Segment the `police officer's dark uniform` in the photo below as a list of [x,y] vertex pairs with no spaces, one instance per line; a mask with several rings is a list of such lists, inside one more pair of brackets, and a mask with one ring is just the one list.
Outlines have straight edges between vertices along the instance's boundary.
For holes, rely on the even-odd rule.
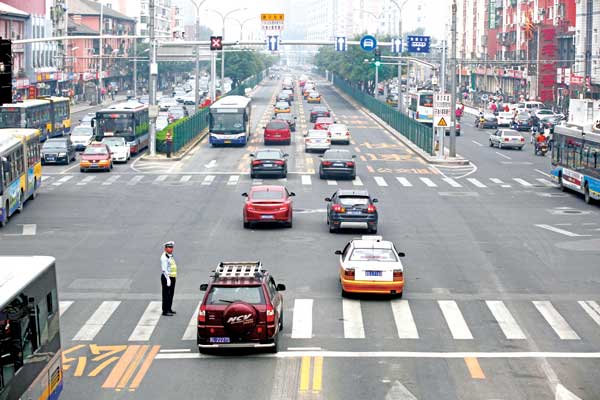
[[176,281],[177,267],[172,253],[174,245],[174,241],[170,241],[164,244],[164,251],[160,258],[161,264],[161,275],[162,297],[162,315],[167,316],[171,316],[176,313],[172,308],[172,304],[173,300]]

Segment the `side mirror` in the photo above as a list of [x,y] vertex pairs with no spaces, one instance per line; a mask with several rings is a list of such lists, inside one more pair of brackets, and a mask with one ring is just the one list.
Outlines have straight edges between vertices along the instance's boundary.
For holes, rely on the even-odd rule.
[[262,129],[266,129],[266,126],[262,126]]
[[284,155],[283,153],[283,157],[289,157],[289,154],[285,153]]
[[324,201],[329,202],[333,201],[332,200],[331,198],[327,197],[324,199]]
[[202,291],[206,291],[208,288],[208,284],[201,284],[199,288],[201,292]]
[[398,256],[401,257],[405,257],[405,253],[403,252],[398,252]]
[[342,255],[342,251],[341,250],[337,250],[333,253],[337,255]]
[[294,120],[298,119],[296,118],[298,117],[294,116]]
[[279,291],[284,291],[286,290],[286,286],[283,284],[277,284],[276,286],[276,290]]
[[321,154],[318,155],[319,158],[323,158],[323,155]]
[[352,158],[356,158],[356,155],[352,155]]
[[293,197],[297,195],[293,192],[290,192],[289,195],[291,197]]
[[248,194],[245,192],[240,195],[243,197],[248,197]]
[[252,153],[248,156],[253,157],[255,157],[255,155],[256,154]]
[[94,128],[95,126],[95,118],[92,118],[91,121],[91,127]]
[[372,199],[373,204],[374,203],[378,203],[378,199],[377,198],[373,198],[375,199]]

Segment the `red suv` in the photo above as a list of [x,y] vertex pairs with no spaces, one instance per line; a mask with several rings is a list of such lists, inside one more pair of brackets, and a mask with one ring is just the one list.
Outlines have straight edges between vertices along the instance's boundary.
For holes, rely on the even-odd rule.
[[270,121],[264,128],[264,145],[273,144],[285,144],[289,145],[291,142],[291,133],[289,125],[286,121],[276,119]]
[[280,292],[285,291],[285,285],[277,284],[269,272],[263,268],[260,262],[221,262],[211,277],[211,281],[207,284],[201,284],[200,289],[206,292],[198,312],[197,344],[200,352],[204,353],[211,349],[228,348],[266,348],[275,354],[278,350],[278,343],[279,335],[283,328],[283,297]]

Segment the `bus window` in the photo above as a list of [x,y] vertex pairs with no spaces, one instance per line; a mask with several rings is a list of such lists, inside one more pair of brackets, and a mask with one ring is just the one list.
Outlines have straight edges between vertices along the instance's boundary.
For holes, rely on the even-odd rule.
[[433,94],[421,94],[420,97],[420,101],[419,105],[421,106],[428,107],[433,107]]
[[20,109],[11,110],[10,112],[5,109],[0,110],[0,128],[21,128],[21,114]]

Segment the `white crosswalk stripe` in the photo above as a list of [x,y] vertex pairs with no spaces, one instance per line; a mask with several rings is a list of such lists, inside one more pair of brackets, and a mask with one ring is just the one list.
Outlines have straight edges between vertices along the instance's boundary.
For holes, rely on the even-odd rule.
[[189,321],[183,336],[182,335],[182,340],[196,340],[197,336],[197,327],[198,323],[197,318],[197,314],[202,301],[200,301],[194,311]]
[[227,185],[232,186],[237,185],[239,181],[240,177],[239,175],[233,175],[231,176],[230,176],[227,182]]
[[111,185],[115,182],[120,178],[120,175],[111,175],[107,180],[102,183],[102,185],[106,186]]
[[335,180],[327,180],[327,184],[330,186],[337,186],[337,181]]
[[155,329],[160,319],[162,312],[162,305],[160,301],[151,301],[140,319],[134,330],[131,334],[128,340],[131,341],[148,341]]
[[61,316],[73,305],[74,301],[60,301],[59,304],[59,316]]
[[456,302],[449,300],[437,301],[440,308],[452,335],[454,339],[465,340],[473,339],[472,334]]
[[357,176],[352,182],[353,184],[353,186],[363,186],[363,183],[360,177]]
[[537,181],[544,185],[548,187],[558,187],[558,185],[546,179],[542,178],[538,178]]
[[533,301],[533,303],[540,313],[556,333],[561,340],[577,340],[581,338],[578,335],[570,326],[562,316],[555,308],[550,301]]
[[343,313],[344,337],[355,339],[365,338],[364,328],[362,314],[361,304],[359,300],[347,299],[343,299],[342,309]]
[[211,185],[214,181],[216,177],[217,176],[211,175],[206,175],[204,179],[201,184],[205,186]]
[[181,177],[179,181],[181,183],[185,183],[190,181],[192,177],[191,175],[185,175]]
[[427,186],[430,187],[437,187],[437,185],[429,178],[423,177],[418,178]]
[[414,320],[412,314],[408,300],[401,300],[397,299],[390,302],[399,338],[402,339],[418,339],[419,337],[418,331]]
[[506,188],[510,188],[511,186],[512,185],[506,184],[500,179],[496,178],[490,178],[490,182],[491,180],[493,183],[501,185],[501,187]]
[[293,313],[293,320],[291,337],[295,339],[307,339],[312,338],[312,329],[313,321],[312,317],[313,307],[313,299],[295,299]]
[[457,188],[462,187],[462,185],[458,183],[458,182],[451,178],[450,178],[447,177],[442,179],[451,186]]
[[133,177],[132,178],[131,180],[127,182],[127,185],[132,186],[136,185],[138,183],[143,180],[144,176],[142,175],[137,175]]
[[508,309],[505,304],[501,301],[486,301],[486,304],[495,318],[504,334],[507,339],[526,339],[525,335]]
[[84,341],[93,340],[117,308],[122,303],[119,301],[104,301],[92,315],[76,334],[73,338],[74,341]]
[[47,184],[52,181],[53,177],[51,176],[43,175],[42,178],[42,183]]
[[155,183],[160,182],[164,182],[168,177],[168,175],[159,175],[154,181]]
[[82,186],[82,185],[86,185],[92,181],[97,177],[95,176],[88,176],[84,178],[79,182],[78,181],[77,185]]
[[514,181],[520,184],[525,187],[530,187],[534,186],[532,184],[528,182],[523,179],[519,178],[513,178]]
[[584,310],[594,321],[598,325],[600,326],[600,307],[597,302],[593,301],[579,301],[578,303]]
[[396,177],[397,181],[403,186],[406,187],[410,187],[414,186],[412,184],[407,178],[403,177]]
[[378,176],[377,175],[374,179],[378,186],[385,187],[389,186],[388,185],[386,181],[383,177]]
[[312,184],[311,177],[310,175],[302,175],[301,178],[302,185],[310,185]]
[[481,188],[486,188],[487,186],[478,180],[474,178],[467,178],[467,180],[473,184],[475,186]]
[[68,175],[61,178],[57,181],[52,183],[53,186],[59,186],[65,183],[73,178],[73,176],[72,175]]

